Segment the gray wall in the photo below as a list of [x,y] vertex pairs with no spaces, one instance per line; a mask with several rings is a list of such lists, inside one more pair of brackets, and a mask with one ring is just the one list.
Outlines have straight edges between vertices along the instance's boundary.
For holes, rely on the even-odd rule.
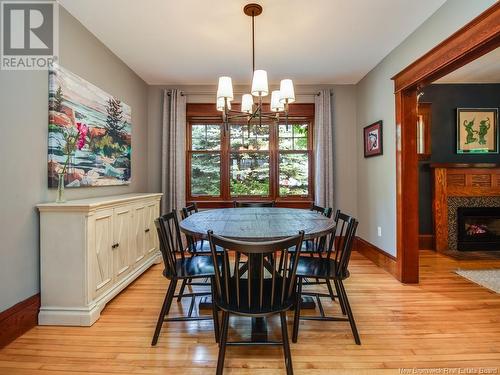
[[[334,147],[335,163],[335,182],[336,186],[335,199],[337,207],[353,215],[357,214],[357,201],[356,144],[356,87],[352,85],[315,86],[305,85],[298,85],[296,89],[298,102],[314,102],[314,97],[312,93],[316,92],[321,88],[331,88],[333,92],[333,118],[335,129]],[[149,119],[149,165],[149,186],[151,191],[161,191],[161,154],[162,90],[168,86],[149,86],[149,101],[148,105]],[[175,86],[187,93],[187,102],[212,103],[217,87],[206,86]],[[245,92],[245,88],[235,86],[235,92]]]
[[[392,255],[396,255],[396,195],[395,154],[396,150],[394,85],[391,77],[478,15],[495,2],[494,0],[449,0],[414,32],[388,55],[357,84],[357,133],[358,147],[357,151],[358,165],[357,176],[358,195],[358,214],[360,223],[358,231],[358,235]],[[378,120],[383,120],[384,126],[384,155],[365,159],[363,155],[363,127]],[[377,231],[379,225],[382,229],[382,235],[378,238]]]
[[[47,189],[48,85],[47,71],[0,71],[0,125],[1,129],[0,148],[0,208],[0,312],[9,307],[39,292],[39,218],[34,206],[38,203],[55,200],[55,191]],[[115,95],[131,106],[133,127],[132,150],[132,182],[129,186],[67,189],[66,198],[71,199],[147,191],[147,85],[131,70],[66,11],[60,6],[60,64],[111,94]]]

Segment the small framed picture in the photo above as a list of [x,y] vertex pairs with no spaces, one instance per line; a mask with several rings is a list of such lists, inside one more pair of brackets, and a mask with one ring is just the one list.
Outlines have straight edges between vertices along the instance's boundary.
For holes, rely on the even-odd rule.
[[382,119],[364,128],[364,156],[365,158],[384,154],[383,153],[383,144]]
[[498,126],[498,108],[457,108],[457,154],[474,153],[482,154],[489,153],[499,153]]

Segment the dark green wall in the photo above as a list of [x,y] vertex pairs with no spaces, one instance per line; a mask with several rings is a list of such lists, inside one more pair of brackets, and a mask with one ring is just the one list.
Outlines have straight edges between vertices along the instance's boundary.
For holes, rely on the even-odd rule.
[[432,153],[430,161],[420,162],[419,169],[420,174],[419,179],[420,199],[419,204],[420,234],[433,234],[432,211],[432,172],[429,166],[430,163],[447,162],[475,163],[480,162],[500,162],[500,154],[483,155],[479,154],[465,155],[456,153],[456,109],[460,107],[467,108],[500,108],[500,84],[433,84],[424,89],[424,96],[420,98],[421,102],[432,102],[432,119],[431,134],[432,144],[431,149]]

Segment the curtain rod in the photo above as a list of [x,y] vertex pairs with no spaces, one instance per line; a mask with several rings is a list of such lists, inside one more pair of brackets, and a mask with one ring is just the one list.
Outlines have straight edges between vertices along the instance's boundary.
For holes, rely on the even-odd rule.
[[[180,92],[181,96],[194,95],[211,95],[214,93],[212,92],[198,92],[190,94],[187,94],[182,91]],[[299,93],[296,95],[303,96],[312,95],[316,96],[320,96],[321,92],[316,92],[318,93],[305,93],[303,94]],[[171,91],[168,91],[166,95],[171,96]],[[333,93],[330,89],[330,96],[334,95],[333,94]]]

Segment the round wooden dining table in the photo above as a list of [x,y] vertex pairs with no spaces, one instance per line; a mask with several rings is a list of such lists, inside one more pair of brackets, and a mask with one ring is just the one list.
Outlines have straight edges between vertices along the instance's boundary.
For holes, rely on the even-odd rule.
[[[301,230],[305,232],[304,239],[313,239],[322,236],[335,227],[334,220],[314,211],[299,209],[268,207],[247,207],[243,208],[228,208],[207,210],[195,213],[180,222],[180,230],[186,234],[207,239],[207,232],[211,229],[215,234],[225,237],[245,241],[272,241],[295,235]],[[252,318],[252,341],[262,342],[267,340],[267,324],[263,318]],[[314,302],[303,303],[303,308],[314,308]],[[201,301],[200,308],[211,304],[207,301]]]
[[221,236],[244,241],[270,241],[284,238],[295,235],[301,230],[305,231],[304,239],[313,239],[322,236],[335,226],[334,220],[314,211],[301,209],[266,207],[252,207],[250,208],[226,208],[201,211],[192,215],[181,221],[180,228],[182,232],[199,237],[207,238],[207,231],[211,230],[216,234]]

